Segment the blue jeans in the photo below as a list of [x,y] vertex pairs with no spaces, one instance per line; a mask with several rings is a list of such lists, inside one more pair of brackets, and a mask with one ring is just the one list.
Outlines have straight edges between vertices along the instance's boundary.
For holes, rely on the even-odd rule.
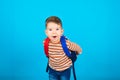
[[70,80],[71,68],[71,67],[63,71],[56,71],[52,69],[49,67],[49,80]]

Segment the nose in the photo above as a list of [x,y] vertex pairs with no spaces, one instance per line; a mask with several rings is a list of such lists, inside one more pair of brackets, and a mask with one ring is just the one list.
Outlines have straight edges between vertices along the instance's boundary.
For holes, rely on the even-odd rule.
[[53,34],[56,33],[55,29],[54,31],[53,29]]

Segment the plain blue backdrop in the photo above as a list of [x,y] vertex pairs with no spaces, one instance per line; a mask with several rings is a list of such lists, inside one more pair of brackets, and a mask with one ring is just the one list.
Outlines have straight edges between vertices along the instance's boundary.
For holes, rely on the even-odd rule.
[[[46,56],[44,54],[43,45],[43,41],[46,37],[45,33],[45,19],[50,16],[54,15],[59,17],[62,19],[64,31],[64,35],[65,35],[72,41],[80,45],[81,46],[83,51],[82,53],[83,54],[78,56],[78,60],[75,64],[77,77],[77,80],[101,80],[114,79],[112,80],[120,79],[120,24],[120,1],[118,0],[63,0],[11,0],[1,0],[0,3],[0,80],[48,80],[48,74],[45,72],[47,60]],[[70,79],[73,80],[73,74]]]

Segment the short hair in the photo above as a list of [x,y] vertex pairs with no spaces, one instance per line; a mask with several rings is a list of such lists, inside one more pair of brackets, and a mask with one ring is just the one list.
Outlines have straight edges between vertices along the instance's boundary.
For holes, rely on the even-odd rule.
[[49,22],[53,22],[59,25],[61,25],[62,28],[62,22],[60,18],[56,16],[51,16],[47,18],[45,22],[45,26],[47,27],[47,25]]

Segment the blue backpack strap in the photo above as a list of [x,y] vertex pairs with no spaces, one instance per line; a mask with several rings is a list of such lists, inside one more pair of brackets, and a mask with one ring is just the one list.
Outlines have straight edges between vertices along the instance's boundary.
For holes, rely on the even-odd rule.
[[66,55],[71,59],[73,63],[75,62],[77,58],[76,53],[75,51],[71,51],[71,53],[70,53],[68,48],[67,47],[66,40],[68,39],[64,36],[61,36],[60,42],[61,40],[62,47]]
[[71,55],[67,47],[66,42],[67,38],[64,37],[66,36],[61,36],[60,42],[61,40],[62,47],[66,55],[67,55],[70,59]]

